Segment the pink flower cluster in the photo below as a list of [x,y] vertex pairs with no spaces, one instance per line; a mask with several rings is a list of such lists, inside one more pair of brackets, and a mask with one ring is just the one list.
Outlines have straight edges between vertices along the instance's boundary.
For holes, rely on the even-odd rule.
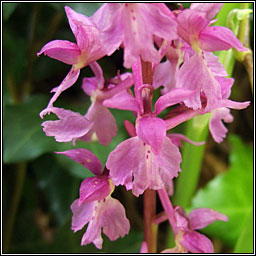
[[[83,165],[96,175],[86,179],[81,183],[79,199],[75,200],[71,206],[73,214],[72,223],[72,230],[77,231],[89,222],[87,230],[82,239],[82,246],[93,242],[97,248],[102,248],[101,228],[111,241],[128,234],[130,226],[123,207],[120,202],[110,196],[116,186],[123,185],[136,196],[143,194],[146,189],[159,190],[166,205],[166,196],[171,195],[173,191],[173,178],[178,176],[182,159],[179,151],[180,141],[187,138],[180,134],[166,133],[171,129],[195,116],[211,113],[209,126],[213,139],[219,143],[225,138],[227,130],[222,121],[231,122],[233,118],[229,109],[242,109],[248,106],[249,102],[235,102],[228,99],[234,79],[229,78],[223,66],[212,52],[227,50],[233,47],[240,51],[247,50],[229,29],[212,25],[213,19],[222,7],[222,3],[192,3],[190,9],[170,11],[164,3],[105,3],[90,18],[74,11],[69,7],[64,7],[70,26],[77,43],[61,40],[55,40],[47,43],[37,55],[43,54],[73,66],[60,85],[52,90],[54,94],[48,105],[40,114],[41,118],[47,113],[54,113],[59,120],[45,121],[42,125],[47,136],[54,136],[57,142],[64,142],[80,140],[89,141],[96,139],[103,145],[108,145],[117,133],[118,128],[114,117],[107,108],[113,108],[132,111],[136,118],[135,124],[126,121],[125,126],[131,138],[120,143],[108,157],[105,169],[93,153],[85,149],[74,149],[57,153],[62,154]],[[209,239],[195,231],[217,220],[227,221],[227,217],[209,209],[194,210],[188,215],[178,206],[174,209],[170,206],[164,208],[174,231],[176,239],[176,247],[165,252],[213,252],[213,246]],[[95,76],[83,79],[82,89],[91,99],[91,105],[85,115],[52,106],[62,92],[77,82],[81,69],[89,65]],[[121,74],[117,71],[117,76],[104,82],[103,71],[96,61],[107,55],[111,55],[121,47],[124,49],[123,66],[132,69],[132,73],[128,72]],[[153,73],[152,84],[143,82],[142,67],[143,63],[149,63]],[[153,91],[161,86],[161,96],[156,100],[153,111],[152,106]],[[164,109],[174,106],[164,120],[158,116]],[[166,61],[161,61],[165,57]]]

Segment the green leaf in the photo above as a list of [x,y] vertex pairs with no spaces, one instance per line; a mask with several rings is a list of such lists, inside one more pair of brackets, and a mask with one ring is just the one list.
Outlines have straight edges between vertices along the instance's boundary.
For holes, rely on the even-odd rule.
[[57,223],[61,225],[65,224],[71,216],[71,212],[70,207],[71,203],[78,197],[79,191],[80,180],[71,176],[68,172],[65,172],[63,168],[57,163],[53,156],[44,155],[39,158],[32,163],[32,169],[35,175],[37,181],[38,187],[42,190],[46,200],[47,200],[51,211],[54,213]]
[[8,20],[11,15],[15,10],[18,4],[19,3],[3,3],[3,17],[5,21]]
[[17,105],[6,105],[5,110],[3,121],[3,155],[4,163],[12,163],[30,160],[35,158],[46,152],[50,152],[56,150],[56,142],[50,138],[45,135],[42,129],[41,125],[42,121],[39,116],[40,111],[47,105],[49,98],[42,95],[36,95],[29,98],[25,103]]
[[241,233],[234,250],[235,253],[253,253],[253,237],[254,239],[253,232],[253,210],[252,208],[248,216],[242,232]]
[[252,147],[244,144],[239,137],[233,135],[229,137],[232,150],[230,157],[230,167],[227,172],[216,177],[211,181],[202,189],[198,191],[192,201],[192,209],[203,207],[211,208],[227,215],[230,221],[226,222],[215,222],[203,230],[207,235],[218,237],[229,246],[235,247],[234,246],[244,227],[248,215],[252,207],[253,201],[253,166],[252,162],[253,158],[253,154]]

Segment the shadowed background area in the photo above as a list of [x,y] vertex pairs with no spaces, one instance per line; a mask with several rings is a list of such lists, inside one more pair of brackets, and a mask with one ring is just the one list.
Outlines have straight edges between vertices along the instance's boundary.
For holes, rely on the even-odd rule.
[[[3,50],[2,104],[3,114],[3,157],[2,190],[3,253],[101,253],[138,253],[143,239],[143,220],[142,197],[136,198],[122,187],[118,187],[112,196],[118,198],[126,209],[126,213],[131,225],[130,234],[112,243],[105,235],[102,252],[98,250],[92,245],[80,247],[80,242],[85,229],[74,234],[70,229],[72,213],[69,206],[78,196],[79,187],[83,179],[92,175],[88,170],[64,156],[54,154],[53,151],[64,151],[73,147],[71,143],[58,143],[51,137],[47,137],[42,130],[39,114],[46,106],[51,96],[50,90],[59,85],[70,69],[68,65],[45,56],[37,57],[36,53],[49,41],[56,39],[75,41],[65,15],[63,3],[3,3]],[[192,200],[191,207],[212,207],[225,213],[233,209],[228,227],[217,223],[202,231],[213,240],[216,253],[229,253],[233,251],[237,242],[247,223],[252,224],[247,218],[252,208],[253,188],[252,164],[253,154],[252,146],[254,130],[253,96],[246,70],[243,64],[236,62],[233,74],[235,80],[230,98],[235,101],[251,101],[251,105],[245,110],[231,110],[235,120],[226,126],[228,130],[228,137],[219,145],[208,135],[197,191]],[[91,69],[87,67],[82,70],[79,78],[75,85],[63,92],[60,98],[55,105],[85,114],[90,104],[90,98],[81,91],[82,78],[93,76]],[[118,134],[106,148],[95,142],[88,143],[78,142],[76,148],[82,147],[90,149],[105,165],[108,154],[121,142],[129,137],[123,125],[124,120],[136,121],[134,115],[127,111],[111,110],[115,117],[119,128]],[[98,61],[102,68],[106,79],[116,76],[118,70],[124,73],[122,52],[121,48],[111,56]],[[102,4],[98,3],[66,3],[76,11],[91,16]],[[158,251],[163,250],[166,246],[169,224],[165,222],[159,226]],[[175,128],[175,132],[183,133],[186,123]],[[178,9],[176,3],[166,3],[170,9]],[[154,94],[154,99],[161,94],[159,88]],[[223,209],[218,208],[217,202],[222,202]],[[47,120],[54,119],[54,115],[46,116]],[[158,201],[158,213],[162,210]],[[252,34],[250,46],[254,45]],[[190,4],[183,4],[187,8]]]

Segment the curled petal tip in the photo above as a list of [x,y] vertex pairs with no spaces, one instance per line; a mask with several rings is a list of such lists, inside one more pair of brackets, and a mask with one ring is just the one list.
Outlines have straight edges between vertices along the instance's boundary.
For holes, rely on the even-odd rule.
[[50,112],[49,108],[45,108],[47,109],[42,110],[39,115],[40,115],[40,118],[43,119],[44,119],[44,117],[47,113],[49,115],[51,111]]

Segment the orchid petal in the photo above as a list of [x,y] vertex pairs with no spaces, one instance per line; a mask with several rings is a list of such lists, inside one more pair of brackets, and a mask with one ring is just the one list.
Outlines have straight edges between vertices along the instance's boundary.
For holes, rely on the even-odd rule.
[[154,62],[158,62],[160,57],[159,53],[155,48],[153,42],[153,36],[157,36],[168,40],[172,40],[176,38],[176,23],[173,17],[163,4],[125,3],[126,4],[114,3],[103,5],[91,18],[99,27],[102,32],[103,30],[103,38],[105,51],[110,55],[123,43],[124,47],[124,66],[129,69],[136,61],[139,56],[145,61]]
[[140,57],[138,57],[136,62],[132,65],[132,70],[134,85],[134,91],[136,99],[138,99],[138,88],[143,84],[142,71],[141,61]]
[[[122,4],[118,3],[106,3],[108,4],[103,4],[94,14],[90,19],[94,22],[103,33],[102,34],[102,40],[104,43],[103,47],[108,56],[112,55],[113,52],[117,49],[118,49],[122,42],[123,38],[123,33],[121,27],[122,29]],[[119,24],[119,26],[116,25]]]
[[144,192],[148,188],[157,190],[165,188],[167,191],[172,192],[172,183],[171,181],[173,177],[177,177],[180,167],[181,157],[177,147],[173,145],[168,138],[164,138],[161,152],[157,156],[152,152],[150,146],[143,142],[137,137],[133,137],[123,142],[117,146],[115,150],[110,153],[106,165],[110,172],[110,176],[115,185],[125,185],[127,190],[132,189],[133,195],[138,196]]
[[80,72],[79,68],[77,71],[73,66],[67,75],[58,87],[56,87],[50,91],[55,93],[49,102],[47,108],[42,111],[41,110],[40,116],[42,119],[45,114],[50,112],[49,109],[53,107],[53,104],[57,99],[62,92],[72,86],[77,80],[79,76]]
[[170,106],[172,106],[186,100],[188,98],[194,95],[195,93],[195,91],[179,88],[174,88],[164,95],[159,97],[160,98],[156,101],[155,106],[154,114],[156,115],[160,114],[163,110]]
[[60,108],[50,108],[47,110],[57,115],[60,120],[48,121],[46,121],[42,123],[43,129],[47,136],[54,136],[56,141],[61,142],[67,142],[85,135],[85,134],[89,132],[89,131],[93,125],[93,123],[91,122],[83,116],[78,113],[67,110]]
[[206,62],[204,58],[195,54],[184,63],[180,69],[177,74],[177,87],[186,89],[195,90],[196,92],[194,95],[184,101],[185,105],[196,110],[201,108],[201,103],[200,94],[201,90],[203,90],[207,98],[206,112],[214,109],[218,102],[222,97],[221,92],[221,87],[217,80],[216,80],[214,75],[211,71]]
[[127,90],[132,94],[132,92],[128,90],[130,88],[133,84],[133,79],[130,73],[125,73],[118,77],[114,77],[113,80],[116,79],[118,79],[118,81],[107,81],[106,84],[107,86],[107,90],[102,90],[99,92],[97,92],[97,98],[100,100],[104,100],[110,98],[123,91]]
[[83,78],[82,83],[82,88],[85,93],[89,96],[93,96],[94,92],[98,89],[98,81],[96,77],[91,77],[89,78]]
[[136,129],[134,125],[134,124],[127,120],[124,121],[124,125],[126,129],[126,130],[128,133],[130,137],[135,137],[136,135]]
[[139,110],[139,108],[137,100],[130,94],[125,90],[123,91],[118,93],[112,97],[108,99],[104,100],[103,105],[107,107],[112,108],[124,110],[128,110],[138,112]]
[[176,73],[178,69],[178,63],[173,63],[167,60],[166,62],[161,63],[156,67],[153,78],[153,85],[155,89],[156,89],[161,86],[165,86],[163,87],[165,88],[160,91],[164,94],[168,92],[175,87],[176,82],[175,77]]
[[199,208],[191,211],[188,217],[190,222],[190,227],[192,230],[201,229],[209,225],[213,222],[217,220],[226,221],[228,221],[228,217],[225,215],[211,209],[207,208]]
[[181,134],[171,133],[166,136],[169,138],[170,138],[173,144],[179,147],[181,146],[181,140],[183,140],[187,142],[196,146],[200,146],[206,143],[204,141],[202,142],[196,142],[191,140],[185,136]]
[[57,154],[62,154],[66,156],[87,168],[93,173],[96,175],[101,175],[102,171],[102,165],[100,161],[93,153],[86,149],[73,149],[62,152],[54,152]]
[[124,237],[124,235],[128,234],[130,227],[129,221],[128,220],[125,215],[125,210],[123,206],[119,201],[111,197],[106,199],[105,205],[106,209],[103,215],[102,214],[102,219],[103,233],[106,234],[111,241],[115,240],[119,237]]
[[84,205],[79,206],[78,201],[79,203],[79,199],[77,199],[72,203],[71,208],[73,214],[72,219],[72,225],[71,229],[75,232],[83,228],[90,220],[93,214],[94,202],[86,203],[82,204]]
[[90,177],[83,180],[83,181],[80,187],[80,195],[78,204],[79,206],[84,203],[86,202],[90,202],[104,199],[105,198],[110,194],[110,186],[108,177],[103,175],[103,176]]
[[211,241],[205,236],[197,232],[193,231],[186,231],[183,235],[179,242],[180,242],[181,245],[189,251],[193,253],[213,253],[214,251],[214,249]]
[[173,191],[173,178],[178,176],[178,172],[181,172],[180,165],[181,161],[182,161],[180,152],[179,151],[178,147],[171,142],[169,138],[165,137],[163,141],[161,153],[158,155],[156,155],[156,160],[158,165],[159,171],[160,176],[163,182],[164,182],[165,188],[169,195],[172,195]]
[[76,38],[76,40],[79,33],[80,33],[80,29],[83,27],[88,26],[95,26],[95,24],[87,17],[86,16],[75,11],[71,8],[69,6],[65,6],[65,10],[68,20],[70,27],[72,31]]
[[72,65],[77,63],[81,54],[81,52],[78,46],[74,43],[68,41],[62,40],[55,40],[48,43],[41,49],[39,53],[37,53],[37,57],[43,53],[48,56],[52,58],[56,59],[67,64],[68,64]]
[[233,117],[230,113],[230,110],[227,108],[221,108],[214,110],[212,113],[209,124],[209,128],[212,136],[214,140],[218,143],[222,142],[225,137],[226,137],[227,129],[222,122],[222,118],[225,122],[231,122],[233,121]]
[[204,52],[203,55],[205,57],[207,64],[211,71],[214,75],[215,76],[223,77],[228,76],[228,74],[225,69],[225,68],[222,63],[219,62],[219,57],[210,52]]
[[190,5],[190,9],[196,11],[204,12],[205,14],[205,18],[209,20],[211,20],[215,17],[222,7],[223,5],[223,3],[193,3]]
[[166,126],[164,120],[163,120],[159,118],[150,116],[151,117],[143,117],[139,120],[138,125],[136,131],[138,136],[142,141],[151,146],[154,152],[154,153],[158,154],[160,153],[163,141],[166,135]]
[[233,109],[237,109],[239,110],[247,108],[250,105],[250,101],[242,102],[236,102],[231,100],[225,99],[224,99],[219,102],[219,108],[224,107]]
[[[160,88],[158,87],[162,86],[170,88],[173,88],[172,84],[176,85],[175,84],[173,81],[175,81],[173,74],[176,74],[173,71],[171,62],[167,60],[167,61],[160,63],[157,65],[156,66],[153,77],[153,85],[155,89]],[[168,74],[171,73],[171,75]]]
[[90,67],[95,75],[96,81],[97,81],[98,89],[103,89],[104,85],[104,79],[103,72],[99,64],[96,61],[92,63],[91,62]]
[[103,145],[108,145],[116,134],[118,129],[116,123],[115,119],[109,110],[104,106],[98,102],[96,100],[90,107],[86,115],[87,119],[93,122],[92,132],[93,131],[95,131],[100,143]]
[[203,50],[212,52],[213,51],[218,51],[227,50],[233,47],[237,49],[239,51],[248,51],[248,49],[244,47],[231,30],[225,27],[213,26],[204,29],[200,34],[198,40],[201,49]]
[[209,23],[209,21],[205,18],[205,14],[204,13],[200,13],[196,11],[188,9],[186,9],[179,14],[177,18],[178,24],[178,32],[179,36],[183,38],[187,43],[192,43],[191,40],[191,36],[197,36],[200,32],[206,28]]
[[142,3],[138,4],[129,4],[123,7],[123,28],[125,32],[124,35],[124,66],[129,69],[136,61],[138,56],[142,57],[143,61],[154,62],[152,63],[158,62],[160,58],[160,54],[156,50],[153,44],[152,36],[154,35],[167,40],[172,40],[176,38],[176,24],[172,16],[166,16],[166,12],[159,8],[159,5],[149,4],[144,4]]
[[176,208],[175,206],[174,213],[174,217],[177,228],[177,229],[182,230],[187,230],[189,226],[189,221],[185,212],[182,207],[178,206]]
[[107,197],[105,200],[98,202],[94,210],[94,217],[90,222],[88,226],[87,230],[82,239],[81,245],[85,245],[92,242],[93,242],[98,249],[102,249],[102,243],[103,241],[101,235],[101,228],[103,228],[103,232],[108,236],[110,240],[115,240],[119,237],[122,237],[129,232],[130,226],[129,222],[125,215],[125,210],[121,203],[117,200],[110,197]]
[[140,162],[140,141],[138,137],[134,137],[120,143],[109,155],[106,163],[106,167],[110,170],[110,176],[116,186],[121,185],[125,185],[127,190],[130,190],[132,187],[132,173],[138,169],[136,168],[141,168],[142,162]]
[[231,93],[231,88],[234,82],[234,79],[232,78],[218,77],[218,76],[214,78],[217,80],[221,87],[221,91],[222,97],[224,99],[230,98],[229,97]]
[[101,58],[106,54],[102,47],[101,36],[100,32],[97,28],[95,24],[91,19],[87,17],[82,14],[76,12],[69,7],[65,5],[65,9],[71,29],[76,38],[77,44],[83,54],[86,53],[81,60],[80,66],[85,66]]

